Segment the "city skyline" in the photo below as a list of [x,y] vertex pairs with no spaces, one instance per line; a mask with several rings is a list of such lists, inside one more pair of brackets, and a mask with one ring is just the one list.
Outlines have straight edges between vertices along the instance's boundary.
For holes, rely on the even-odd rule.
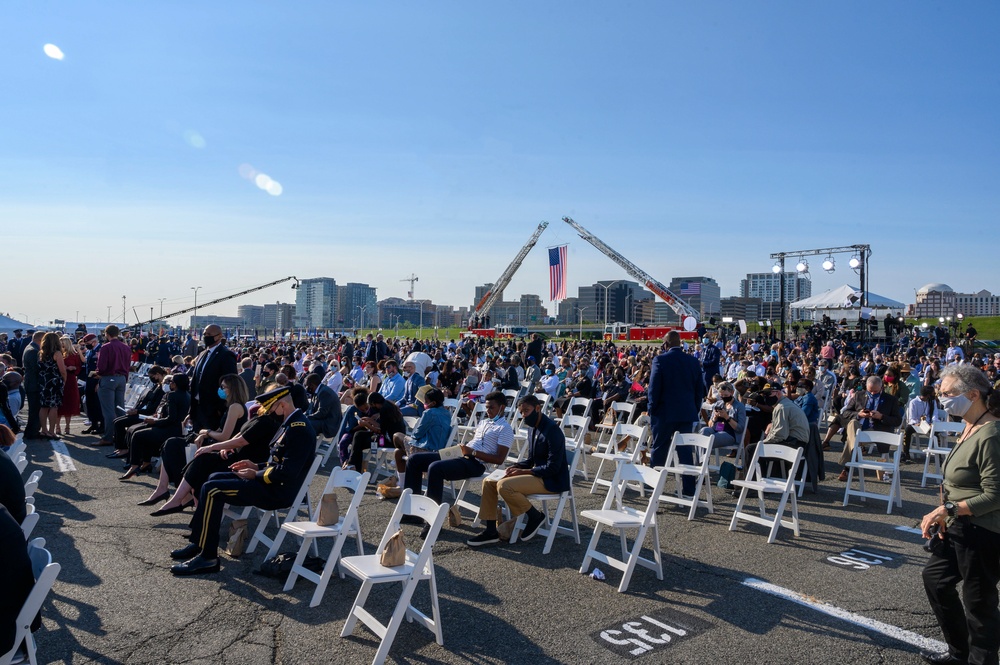
[[[870,289],[908,304],[926,282],[943,282],[964,293],[1000,290],[971,260],[966,236],[985,248],[1000,241],[998,175],[1000,92],[994,82],[1000,5],[974,1],[955,11],[898,1],[820,5],[785,2],[695,4],[513,3],[506,5],[306,2],[281,9],[259,3],[211,3],[192,10],[111,0],[40,12],[29,5],[12,5],[3,24],[7,99],[0,128],[0,215],[7,231],[6,274],[19,279],[0,305],[15,317],[38,321],[104,316],[126,297],[128,317],[193,305],[193,286],[206,301],[294,274],[301,279],[321,275],[373,285],[382,297],[406,297],[406,275],[417,274],[416,297],[461,306],[474,285],[495,281],[540,220],[551,223],[507,289],[507,298],[548,293],[546,247],[569,243],[567,289],[627,276],[558,220],[572,217],[663,284],[679,274],[713,276],[724,296],[736,294],[743,275],[770,270],[770,253],[854,243],[871,244]],[[858,281],[846,267],[829,276],[814,267],[814,293]],[[256,303],[295,299],[280,286],[261,293]]]

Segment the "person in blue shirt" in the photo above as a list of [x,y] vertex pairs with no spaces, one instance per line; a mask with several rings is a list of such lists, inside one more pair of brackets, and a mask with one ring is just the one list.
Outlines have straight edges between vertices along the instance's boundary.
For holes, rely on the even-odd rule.
[[417,394],[420,388],[426,384],[424,378],[420,373],[416,371],[416,365],[411,361],[405,361],[403,365],[403,376],[405,380],[403,396],[398,400],[397,404],[400,408],[404,416],[419,416],[423,410],[423,406],[417,398]]
[[806,416],[810,426],[818,425],[820,411],[818,401],[812,391],[814,385],[812,381],[808,379],[800,379],[796,388],[796,398],[793,402],[802,409]]
[[379,390],[379,394],[389,402],[398,403],[404,396],[406,380],[399,373],[398,363],[394,360],[388,360],[385,365],[386,375]]

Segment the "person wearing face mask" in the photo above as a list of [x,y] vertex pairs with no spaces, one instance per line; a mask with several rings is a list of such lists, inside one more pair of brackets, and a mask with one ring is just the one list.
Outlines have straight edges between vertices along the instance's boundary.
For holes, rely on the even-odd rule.
[[213,324],[206,327],[203,332],[202,340],[206,348],[195,358],[191,380],[190,423],[195,431],[214,427],[225,414],[226,401],[218,396],[218,390],[222,376],[230,374],[238,374],[236,355],[225,346],[221,328]]
[[99,379],[96,375],[98,355],[101,345],[96,334],[89,333],[80,340],[85,349],[84,374],[85,378],[85,398],[86,414],[90,425],[81,434],[91,434],[103,432],[103,415],[98,394]]
[[[869,430],[892,433],[902,422],[902,410],[895,396],[886,393],[883,389],[883,380],[877,376],[869,376],[865,382],[866,391],[856,394],[853,407],[844,412],[844,416],[850,419],[847,425],[847,440],[839,460],[840,464],[844,465],[851,460],[857,432]],[[845,467],[837,479],[846,483],[849,473]]]
[[540,382],[542,390],[550,395],[551,399],[555,400],[559,398],[565,387],[556,372],[553,363],[546,366],[544,374]]
[[743,403],[735,399],[735,388],[731,383],[723,382],[718,387],[719,400],[714,404],[708,425],[701,429],[700,433],[705,436],[714,435],[713,448],[728,448],[739,445],[743,438],[744,431],[747,425],[746,409]]
[[184,472],[187,445],[193,443],[199,449],[215,442],[230,440],[248,420],[248,413],[245,405],[250,399],[244,382],[236,373],[222,376],[218,390],[218,396],[225,400],[226,408],[216,429],[206,429],[183,436],[170,437],[162,445],[160,451],[160,466],[158,483],[148,498],[137,504],[141,506],[153,505],[166,498],[169,493],[169,483],[179,487]]
[[471,548],[499,542],[499,534],[497,529],[498,509],[498,497],[502,496],[514,519],[526,512],[526,523],[519,539],[526,541],[534,537],[544,521],[544,515],[530,503],[526,496],[534,494],[559,494],[570,489],[570,482],[564,434],[556,423],[541,413],[541,402],[535,395],[530,394],[520,399],[517,407],[523,418],[523,424],[529,428],[528,441],[528,453],[526,459],[509,466],[500,480],[488,478],[483,481],[482,496],[479,515],[486,528],[480,535],[466,541]]
[[197,509],[192,520],[192,531],[189,545],[171,552],[171,558],[183,562],[173,566],[171,572],[178,577],[218,572],[220,568],[218,553],[220,524],[225,506],[253,506],[267,510],[274,510],[289,507],[309,472],[316,451],[316,434],[303,413],[294,406],[289,390],[286,386],[257,397],[259,417],[266,415],[283,420],[270,445],[270,460],[265,464],[258,464],[251,460],[240,460],[231,465],[229,473],[214,474],[201,487]]
[[[929,427],[933,421],[947,421],[947,413],[937,404],[936,391],[933,386],[926,386],[921,389],[919,396],[909,401],[906,408],[903,447],[901,455],[901,463],[911,463],[910,449],[913,436],[925,427]],[[925,433],[930,430],[925,430],[921,433]]]
[[129,431],[128,442],[130,468],[118,479],[123,481],[131,478],[139,472],[151,470],[151,458],[159,451],[166,440],[172,437],[180,437],[182,430],[182,424],[190,406],[189,381],[187,375],[174,375],[171,383],[163,386],[166,395],[155,417],[145,417],[142,428]]
[[408,360],[403,363],[403,377],[405,381],[403,394],[396,402],[404,416],[419,416],[422,409],[422,404],[418,401],[416,396],[419,389],[425,385],[424,377],[420,373],[416,371],[416,364],[412,361]]
[[[923,659],[930,663],[954,664],[967,663],[997,663],[1000,646],[1000,613],[998,591],[1000,580],[1000,424],[1000,395],[987,381],[983,372],[969,363],[949,365],[941,374],[941,404],[950,416],[961,419],[966,427],[943,464],[942,504],[924,516],[921,525],[923,537],[929,539],[931,553],[922,575],[926,594],[949,649],[943,653],[921,652]],[[962,586],[961,598],[956,588],[960,582]]]
[[445,446],[450,430],[450,415],[443,405],[444,395],[439,389],[428,389],[423,397],[426,408],[414,431],[410,445],[423,451],[411,453],[406,461],[406,471],[399,476],[401,485],[416,494],[421,492],[423,473],[427,473],[427,487],[426,496],[438,503],[442,502],[444,482],[477,478],[486,472],[485,464],[503,464],[513,440],[513,431],[504,416],[506,401],[503,393],[494,391],[488,394],[485,402],[487,415],[477,426],[472,441],[459,447],[462,456],[443,460],[438,451]]
[[162,386],[163,380],[167,373],[163,367],[155,365],[147,370],[147,375],[153,385],[145,392],[136,405],[114,420],[113,425],[113,431],[114,451],[106,457],[114,459],[127,457],[128,449],[126,442],[126,436],[130,427],[142,424],[143,420],[142,416],[151,416],[155,414],[162,400],[164,393]]
[[341,404],[336,393],[324,383],[321,377],[315,374],[309,374],[305,380],[305,388],[309,398],[309,405],[306,411],[306,416],[317,434],[329,438],[335,437],[339,431],[342,420]]

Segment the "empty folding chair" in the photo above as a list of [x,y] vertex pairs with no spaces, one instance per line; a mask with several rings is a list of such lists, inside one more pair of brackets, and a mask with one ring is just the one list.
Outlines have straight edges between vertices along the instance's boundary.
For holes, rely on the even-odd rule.
[[322,453],[323,457],[321,464],[324,468],[328,463],[330,458],[334,452],[338,450],[339,442],[344,433],[344,428],[347,420],[343,418],[343,412],[346,412],[347,405],[341,404],[342,412],[342,417],[340,425],[336,433],[333,437],[326,437],[320,436],[317,440],[317,454]]
[[600,445],[604,435],[610,436],[616,424],[623,423],[628,424],[631,419],[635,407],[635,403],[627,402],[614,402],[608,409],[606,413],[605,420],[610,420],[610,422],[602,422],[597,424],[598,437],[597,444]]
[[[537,533],[546,537],[543,554],[547,554],[551,552],[554,539],[557,534],[572,536],[577,544],[580,544],[579,528],[572,482],[575,472],[575,468],[579,463],[582,456],[579,452],[579,447],[583,443],[567,441],[566,452],[568,458],[570,483],[570,490],[557,494],[548,493],[527,495],[527,500],[541,503],[541,511],[545,518]],[[517,519],[513,528],[509,543],[515,543],[526,525],[526,515],[522,514]],[[562,526],[563,517],[567,508],[570,512],[571,527]],[[555,507],[550,517],[549,510],[551,503],[555,503]]]
[[[849,470],[843,503],[846,507],[851,496],[859,496],[863,502],[869,498],[888,501],[887,514],[891,513],[893,505],[902,506],[899,467],[902,448],[903,433],[894,433],[871,431],[858,431],[851,461],[845,465]],[[874,471],[878,473],[891,473],[890,486],[888,494],[884,494],[866,491],[865,471]],[[871,444],[888,446],[888,451],[882,454],[882,461],[864,458],[864,449]],[[859,484],[859,490],[851,489],[856,473]]]
[[[709,513],[713,513],[712,490],[709,473],[709,464],[715,435],[685,434],[677,432],[671,441],[663,471],[674,475],[676,482],[675,495],[663,494],[660,498],[661,502],[689,507],[688,520],[693,520],[699,506],[706,507]],[[679,460],[677,448],[681,446],[690,446],[693,450],[693,464],[682,464]],[[684,496],[682,477],[686,476],[696,476],[694,493],[691,497]],[[701,498],[704,493],[705,499]]]
[[[964,430],[964,423],[956,423],[937,421],[932,421],[928,444],[925,454],[923,473],[920,487],[925,487],[928,479],[943,480],[942,464],[944,459],[951,452],[951,446],[947,445],[951,438],[959,436]],[[933,473],[930,469],[932,462],[934,466]]]
[[7,455],[13,460],[18,458],[21,453],[25,452],[26,449],[26,445],[22,438],[19,440],[15,440],[15,443],[11,446],[7,452]]
[[38,485],[43,473],[41,470],[35,470],[29,477],[28,481],[24,485],[25,498],[31,498],[38,487]]
[[37,664],[37,647],[31,629],[31,625],[37,615],[61,569],[60,565],[52,562],[51,554],[44,548],[44,539],[36,539],[28,544],[28,552],[36,582],[16,618],[13,647],[7,653],[0,655],[0,665],[10,665],[18,655],[19,649],[23,645],[30,665]]
[[39,519],[39,515],[36,510],[33,502],[29,503],[26,502],[26,516],[21,524],[23,534],[25,539],[28,540]]
[[26,468],[28,464],[28,461],[25,453],[21,452],[16,458],[12,458],[19,473],[23,473]]
[[[416,621],[434,634],[438,645],[443,645],[443,638],[432,550],[449,509],[448,504],[438,504],[427,497],[412,494],[411,489],[404,489],[375,554],[341,558],[341,570],[360,580],[362,584],[341,633],[341,638],[353,634],[358,619],[382,639],[373,661],[373,665],[381,665],[385,660],[404,617],[409,621]],[[400,530],[400,518],[404,515],[418,516],[428,523],[429,529],[418,553],[407,548],[403,565],[389,568],[380,564],[380,558],[390,538]],[[374,584],[402,583],[402,591],[388,623],[383,626],[364,606]],[[428,616],[412,605],[411,600],[419,582],[427,579],[429,586],[432,617]]]
[[[800,534],[794,483],[803,455],[803,449],[774,444],[757,444],[753,457],[747,469],[747,476],[745,480],[733,480],[732,484],[741,488],[739,497],[729,530],[734,531],[739,519],[770,527],[768,539],[769,544],[775,541],[779,527],[792,528],[796,537]],[[765,475],[759,463],[762,458],[775,459],[785,462],[786,478],[776,478]],[[750,490],[757,493],[759,505],[759,515],[743,512],[743,508]],[[772,515],[768,515],[765,503],[766,494],[780,494],[776,510]],[[784,511],[790,503],[792,520],[783,520]]]
[[592,454],[594,458],[600,460],[590,492],[594,493],[598,486],[610,487],[612,481],[601,477],[606,465],[610,468],[613,464],[615,469],[623,462],[639,463],[641,451],[647,442],[649,432],[648,427],[623,423],[618,423],[611,429],[611,434],[603,450]]
[[[619,593],[627,589],[636,566],[642,566],[654,571],[659,581],[663,579],[661,550],[656,515],[659,502],[667,476],[664,471],[626,462],[618,466],[610,489],[600,510],[583,510],[580,516],[597,523],[579,572],[587,574],[592,558],[624,572],[618,588]],[[623,504],[623,496],[629,483],[639,483],[650,489],[651,495],[644,511]],[[605,529],[618,529],[621,549],[621,559],[599,551],[600,537]],[[653,528],[650,546],[653,556],[652,560],[640,556],[649,528]],[[631,550],[627,544],[627,530],[638,529]]]
[[[560,423],[560,428],[562,429],[567,440],[567,445],[572,440],[574,444],[573,447],[578,450],[581,457],[577,466],[576,473],[582,476],[585,480],[589,480],[586,464],[586,447],[585,443],[589,428],[590,418],[586,416],[565,415]],[[574,477],[571,476],[571,483]]]
[[[314,583],[317,587],[310,602],[310,607],[316,607],[321,601],[334,570],[339,562],[344,544],[349,537],[354,537],[358,554],[364,555],[363,542],[358,515],[358,508],[369,480],[369,474],[335,467],[326,484],[320,499],[316,504],[310,521],[285,521],[265,557],[269,559],[277,554],[286,534],[297,536],[303,540],[284,587],[285,592],[291,590],[300,576]],[[352,497],[345,511],[341,506],[342,513],[337,524],[320,526],[318,522],[323,495],[333,493],[338,489],[345,489]],[[334,538],[333,545],[321,572],[317,573],[304,567],[303,562],[317,539]]]

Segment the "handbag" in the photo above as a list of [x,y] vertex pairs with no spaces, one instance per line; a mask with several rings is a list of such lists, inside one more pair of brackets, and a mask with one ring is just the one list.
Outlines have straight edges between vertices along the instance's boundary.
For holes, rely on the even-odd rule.
[[320,508],[317,520],[317,525],[323,527],[335,525],[339,522],[340,514],[339,506],[336,494],[332,493],[327,493],[322,496],[320,502]]
[[406,548],[402,530],[400,529],[389,538],[380,556],[380,564],[385,567],[396,567],[404,564],[406,557]]
[[238,558],[244,553],[248,536],[248,520],[244,519],[238,519],[231,522],[227,543],[226,554],[233,558]]

